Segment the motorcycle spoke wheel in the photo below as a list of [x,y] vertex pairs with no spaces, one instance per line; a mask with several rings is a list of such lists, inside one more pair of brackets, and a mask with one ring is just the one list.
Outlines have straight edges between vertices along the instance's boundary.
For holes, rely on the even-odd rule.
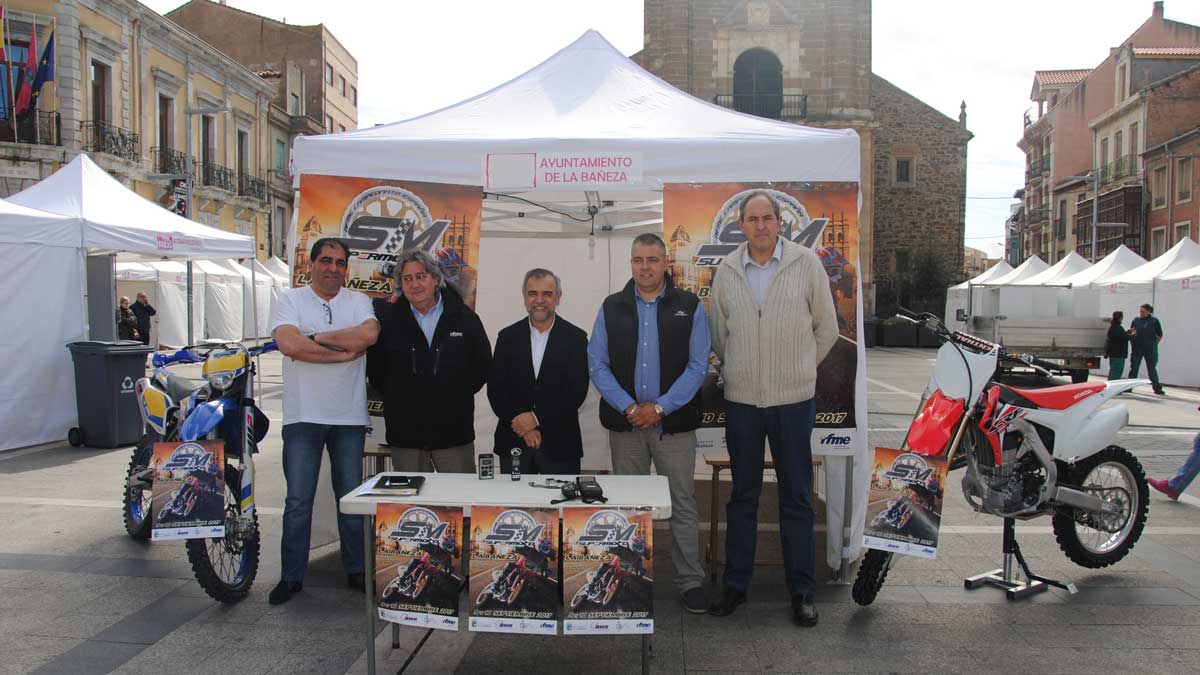
[[852,597],[857,604],[864,606],[871,605],[885,581],[893,559],[894,553],[873,549],[869,549],[865,555],[859,569],[852,591]]
[[144,434],[132,454],[126,476],[126,482],[123,497],[123,518],[126,531],[131,538],[142,541],[149,540],[151,536],[152,522],[151,514],[153,494],[151,489],[147,488],[129,487],[128,482],[129,477],[142,472],[149,466],[152,455],[153,444],[159,440],[157,433],[151,431]]
[[1137,459],[1126,450],[1117,446],[1109,446],[1100,452],[1077,463],[1071,470],[1070,482],[1085,489],[1104,490],[1105,500],[1121,508],[1121,527],[1113,532],[1088,526],[1077,521],[1074,508],[1061,507],[1053,516],[1053,528],[1060,547],[1070,560],[1083,567],[1100,568],[1113,564],[1127,555],[1141,535],[1148,513],[1148,487],[1143,469]]
[[233,603],[241,600],[248,594],[256,575],[258,566],[260,538],[257,517],[255,513],[250,536],[243,536],[238,533],[240,514],[237,496],[240,492],[240,473],[234,467],[226,467],[226,481],[224,502],[226,533],[224,537],[204,539],[189,539],[186,545],[194,576],[210,597],[224,603]]

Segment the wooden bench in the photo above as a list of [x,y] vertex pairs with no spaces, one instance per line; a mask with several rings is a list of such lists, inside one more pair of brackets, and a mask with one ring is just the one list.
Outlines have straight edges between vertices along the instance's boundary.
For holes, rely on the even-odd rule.
[[[719,506],[719,482],[721,472],[731,468],[731,461],[727,454],[717,453],[704,453],[704,461],[712,470],[710,491],[710,505],[709,544],[706,557],[711,582],[716,582],[718,568],[722,562],[718,549],[719,542],[718,531],[721,510]],[[823,458],[815,455],[812,460],[813,467],[812,476],[811,494],[815,496],[817,489],[817,468],[823,465]],[[756,560],[755,565],[781,565],[783,561],[777,560]],[[764,470],[774,469],[773,461],[769,459],[764,459]]]

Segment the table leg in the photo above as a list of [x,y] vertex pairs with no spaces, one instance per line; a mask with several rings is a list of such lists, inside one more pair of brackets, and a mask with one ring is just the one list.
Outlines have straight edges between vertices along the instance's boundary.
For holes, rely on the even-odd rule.
[[649,659],[651,648],[650,644],[651,636],[647,634],[642,634],[641,657],[641,669],[642,675],[649,675]]
[[365,588],[367,619],[367,665],[368,675],[375,675],[376,671],[375,636],[375,608],[374,604],[375,586],[374,515],[364,515],[364,542]]
[[715,466],[713,468],[710,496],[709,558],[709,570],[711,583],[715,584],[717,575],[718,545],[719,503],[719,482],[720,468]]

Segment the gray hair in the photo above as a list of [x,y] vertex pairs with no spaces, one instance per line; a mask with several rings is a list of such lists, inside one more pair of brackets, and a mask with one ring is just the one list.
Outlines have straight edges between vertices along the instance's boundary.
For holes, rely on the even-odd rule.
[[780,207],[777,201],[769,191],[761,189],[757,189],[750,192],[743,198],[739,205],[739,222],[744,220],[745,216],[745,210],[748,203],[753,199],[761,197],[766,198],[771,205],[777,222],[781,220],[781,212]]
[[445,288],[446,284],[444,275],[436,260],[428,253],[420,249],[415,248],[404,251],[395,264],[394,275],[396,291],[399,291],[404,267],[411,262],[419,262],[426,272],[435,279],[439,290]]
[[640,246],[656,246],[660,248],[664,257],[668,254],[665,243],[661,237],[653,233],[644,233],[636,237],[632,242],[631,249]]
[[561,281],[559,277],[549,270],[542,268],[535,268],[528,271],[524,276],[521,291],[523,296],[530,279],[543,279],[551,276],[555,282],[555,288],[556,294],[561,294],[562,290]]
[[130,303],[130,300],[128,296],[121,296],[119,299],[118,304],[123,303]]

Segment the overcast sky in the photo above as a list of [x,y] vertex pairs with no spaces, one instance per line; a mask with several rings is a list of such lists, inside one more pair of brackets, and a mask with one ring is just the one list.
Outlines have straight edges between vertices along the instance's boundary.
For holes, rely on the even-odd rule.
[[[1035,69],[1094,68],[1151,14],[1152,0],[1004,0],[1000,3],[953,0],[875,0],[873,7],[873,71],[947,115],[957,119],[960,101],[967,102],[968,128],[976,135],[969,145],[966,243],[996,255],[1014,190],[1023,186],[1024,159],[1017,147]],[[403,120],[478,94],[529,69],[592,27],[597,30],[628,56],[642,49],[644,0],[507,0],[403,0],[392,2],[361,0],[229,0],[232,6],[295,24],[325,23],[359,61],[359,126]],[[1200,26],[1200,1],[1166,0],[1166,18]],[[181,4],[180,0],[142,0],[149,6],[163,13]]]

